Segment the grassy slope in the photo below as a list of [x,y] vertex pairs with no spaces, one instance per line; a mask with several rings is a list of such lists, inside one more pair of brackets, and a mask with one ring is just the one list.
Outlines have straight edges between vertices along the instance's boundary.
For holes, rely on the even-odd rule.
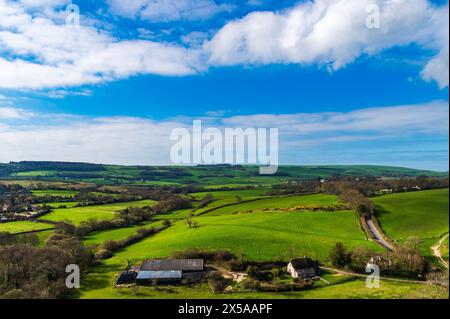
[[430,255],[430,248],[439,238],[443,234],[449,231],[449,205],[448,198],[449,194],[448,189],[435,190],[394,194],[373,198],[376,205],[376,214],[386,234],[397,241],[401,242],[410,236],[417,236],[421,238],[422,242],[422,250],[425,255]]
[[71,197],[76,195],[80,192],[77,191],[65,190],[53,190],[49,189],[47,190],[33,190],[31,191],[33,195],[38,197],[47,196],[52,196]]
[[243,203],[235,205],[229,207],[221,208],[210,213],[208,213],[209,216],[228,214],[236,212],[244,212],[252,210],[255,211],[265,209],[270,209],[275,210],[278,208],[286,208],[298,206],[311,204],[324,205],[334,205],[338,203],[335,195],[328,195],[318,194],[316,195],[288,196],[277,198],[270,198],[247,203]]
[[54,232],[54,230],[47,230],[49,231],[44,231],[35,233],[38,238],[39,242],[39,246],[41,247],[45,246],[45,242]]
[[[198,215],[210,210],[216,208],[226,205],[237,204],[236,196],[239,195],[243,201],[251,200],[259,198],[268,197],[263,194],[267,193],[267,190],[239,190],[235,191],[217,191],[194,193],[188,196],[194,198],[193,204],[193,208],[180,210],[176,212],[169,215],[161,215],[156,218],[164,219],[167,218],[172,219],[176,219],[185,218],[191,214]],[[214,201],[210,203],[205,207],[201,208],[197,208],[199,202],[208,194],[212,194],[214,198]]]
[[251,260],[272,260],[281,258],[288,259],[290,253],[297,255],[307,254],[325,260],[329,251],[336,241],[344,241],[350,248],[359,245],[366,245],[374,248],[378,248],[373,243],[366,241],[353,212],[316,213],[306,212],[304,213],[258,213],[205,217],[197,218],[200,228],[191,229],[182,221],[178,221],[173,226],[161,233],[132,246],[117,254],[117,258],[135,260],[157,257],[167,257],[172,251],[196,247],[215,249],[231,249],[238,254],[242,252]]
[[28,221],[17,221],[19,222],[1,223],[0,224],[0,232],[8,232],[14,234],[14,233],[18,233],[34,231],[45,229],[50,229],[54,226],[46,224]]
[[[47,205],[55,209],[60,208],[62,206],[66,206],[67,208],[71,208],[81,203],[79,202],[52,202],[50,203],[45,203],[46,206]],[[43,206],[44,204],[38,204],[39,206]]]
[[83,239],[83,242],[88,245],[97,245],[109,240],[121,240],[135,234],[138,229],[143,228],[160,227],[164,223],[161,221],[157,221],[153,222],[150,222],[142,225],[116,229],[110,230],[105,231],[95,232],[89,235]]
[[85,221],[91,218],[95,218],[99,220],[107,220],[115,218],[115,212],[124,209],[128,207],[141,207],[154,205],[156,201],[148,200],[143,200],[141,201],[127,202],[110,204],[80,207],[69,208],[63,209],[55,209],[51,214],[43,216],[42,219],[53,221],[62,221],[66,220],[71,222],[78,225],[81,221]]

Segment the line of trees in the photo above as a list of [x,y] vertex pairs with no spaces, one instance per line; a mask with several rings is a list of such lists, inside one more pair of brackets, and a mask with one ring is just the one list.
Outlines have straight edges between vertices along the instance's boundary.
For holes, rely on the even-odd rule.
[[348,250],[343,243],[339,242],[330,250],[329,258],[334,267],[348,269],[360,273],[365,273],[366,266],[370,262],[376,264],[380,269],[381,274],[385,275],[420,279],[425,277],[430,269],[430,264],[425,258],[421,256],[419,249],[419,239],[412,237],[407,240],[403,246],[398,247],[395,251],[379,253],[362,246],[357,247],[352,250]]
[[158,233],[171,226],[171,222],[165,220],[163,226],[156,228],[155,227],[149,228],[139,228],[134,235],[132,235],[122,240],[109,240],[104,242],[97,250],[95,254],[95,259],[106,259],[112,257],[115,252],[125,247],[136,243],[148,237]]

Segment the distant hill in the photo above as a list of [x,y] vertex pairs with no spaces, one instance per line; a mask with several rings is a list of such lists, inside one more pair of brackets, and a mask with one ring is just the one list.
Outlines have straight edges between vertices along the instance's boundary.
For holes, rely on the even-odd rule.
[[385,166],[357,165],[319,165],[297,166],[280,166],[277,174],[269,176],[259,175],[259,170],[257,166],[237,165],[218,165],[210,166],[206,165],[192,166],[129,166],[59,162],[13,162],[5,164],[0,164],[0,179],[26,179],[52,181],[78,181],[108,184],[157,185],[196,184],[226,186],[282,183],[289,180],[300,179],[308,180],[336,176],[351,176],[360,177],[369,176],[390,178],[415,177],[423,175],[437,177],[447,177],[449,172],[439,172],[406,168]]

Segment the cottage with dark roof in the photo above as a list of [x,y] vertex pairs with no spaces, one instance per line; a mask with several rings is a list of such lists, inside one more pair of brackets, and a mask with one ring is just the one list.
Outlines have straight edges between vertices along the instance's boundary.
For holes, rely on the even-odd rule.
[[318,262],[306,257],[303,258],[291,260],[287,267],[287,271],[291,274],[292,278],[297,278],[303,280],[307,280],[318,279],[320,272],[320,270]]

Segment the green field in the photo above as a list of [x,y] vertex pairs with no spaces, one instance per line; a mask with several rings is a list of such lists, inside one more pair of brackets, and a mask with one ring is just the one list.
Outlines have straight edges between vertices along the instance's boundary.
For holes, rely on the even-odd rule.
[[401,243],[410,236],[416,236],[421,238],[422,242],[422,250],[425,255],[430,254],[430,247],[438,241],[441,236],[449,231],[449,193],[448,189],[433,190],[414,192],[392,194],[373,198],[376,205],[376,215],[383,229],[389,237]]
[[399,282],[386,281],[382,280],[379,289],[371,289],[367,288],[364,279],[351,279],[345,282],[328,286],[323,286],[306,291],[270,293],[243,291],[220,294],[213,294],[210,288],[207,284],[203,284],[192,287],[140,287],[137,291],[127,288],[113,288],[113,284],[116,274],[109,265],[102,265],[92,270],[82,281],[81,291],[77,291],[76,297],[87,299],[399,299],[406,298],[410,299],[421,298],[448,298],[448,290],[441,288],[422,284]]
[[217,209],[207,214],[211,216],[227,214],[238,212],[259,211],[264,209],[268,209],[274,211],[278,209],[282,209],[305,205],[328,205],[332,206],[338,204],[337,197],[333,195],[314,194],[314,195],[287,196],[274,198],[269,198],[251,202],[246,203],[242,203],[231,206]]
[[306,254],[323,260],[327,260],[328,252],[337,241],[343,241],[349,247],[364,245],[378,250],[376,245],[366,240],[357,220],[353,212],[339,212],[269,213],[256,213],[236,215],[212,216],[204,216],[197,218],[199,228],[191,229],[182,221],[178,221],[170,228],[141,242],[126,248],[114,257],[123,260],[141,260],[146,258],[167,257],[174,251],[196,247],[210,249],[230,249],[237,254],[243,253],[250,260],[273,260],[282,259],[286,260],[294,256]]
[[48,189],[46,190],[32,190],[32,194],[35,196],[39,197],[48,196],[69,197],[72,197],[78,194],[79,193],[78,191],[64,190],[54,190]]
[[148,229],[149,228],[162,226],[162,221],[154,221],[156,222],[151,222],[140,225],[123,228],[109,230],[91,233],[82,240],[87,245],[97,245],[109,240],[120,240],[125,239],[130,236],[135,234],[138,229],[144,228]]
[[[192,214],[195,215],[200,215],[210,210],[215,209],[221,207],[225,205],[238,204],[236,196],[240,197],[242,201],[254,200],[255,199],[269,197],[265,195],[268,190],[262,189],[264,190],[247,190],[225,191],[217,191],[194,193],[185,197],[193,199],[193,207],[188,209],[179,210],[168,215],[162,215],[155,217],[161,219],[180,219],[185,218]],[[199,203],[207,194],[211,194],[213,197],[213,201],[206,206],[202,208],[197,208]]]
[[41,247],[45,246],[45,243],[48,238],[54,233],[54,230],[46,230],[48,231],[44,231],[36,232],[35,234],[37,237],[39,242],[39,246]]
[[[79,202],[51,202],[49,203],[45,203],[45,204],[46,205],[51,207],[52,208],[61,208],[63,206],[67,207],[65,208],[70,208],[74,207],[79,204],[81,203]],[[39,205],[39,206],[43,206],[44,204],[40,204]]]
[[[428,171],[396,167],[361,165],[319,165],[297,166],[279,166],[279,174],[271,176],[263,176],[259,175],[257,166],[246,165],[238,166],[223,165],[211,166],[172,167],[154,166],[134,166],[98,165],[86,171],[79,167],[75,166],[70,169],[68,164],[62,166],[57,164],[52,165],[47,163],[43,165],[39,162],[29,162],[24,165],[20,163],[6,164],[1,164],[5,171],[10,170],[9,173],[5,173],[0,177],[7,178],[27,179],[38,178],[43,181],[56,181],[60,180],[71,181],[79,181],[109,185],[122,184],[143,186],[148,185],[177,185],[196,184],[212,188],[223,186],[265,185],[269,186],[275,184],[282,183],[294,179],[310,179],[325,178],[333,176],[366,176],[389,177],[416,177],[421,175],[434,176],[447,176],[449,173]],[[87,177],[79,177],[85,173]],[[152,172],[158,173],[152,176]]]
[[59,171],[53,170],[35,170],[37,171],[32,171],[20,172],[12,174],[12,176],[23,177],[45,177],[56,176],[58,172]]
[[0,232],[8,232],[12,234],[19,233],[35,231],[54,228],[53,226],[48,224],[36,222],[28,221],[17,221],[19,222],[0,223]]
[[125,202],[119,203],[100,205],[89,206],[81,207],[77,207],[62,209],[56,209],[51,213],[42,217],[41,219],[52,221],[68,221],[77,225],[81,222],[93,218],[100,220],[110,220],[114,218],[117,211],[122,210],[128,207],[137,207],[152,206],[157,202],[150,200],[143,200],[141,201]]

